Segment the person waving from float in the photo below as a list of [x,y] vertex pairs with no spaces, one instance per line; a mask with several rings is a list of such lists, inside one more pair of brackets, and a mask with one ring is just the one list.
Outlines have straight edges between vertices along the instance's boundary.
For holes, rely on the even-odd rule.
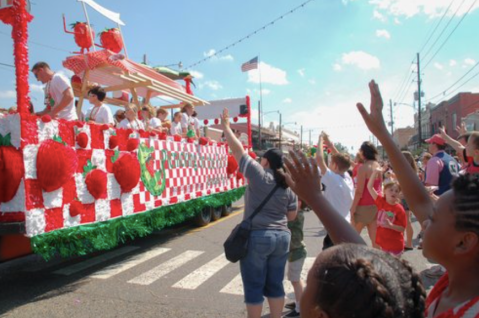
[[74,97],[72,88],[69,80],[63,75],[52,71],[49,65],[45,62],[37,62],[32,68],[32,72],[37,80],[45,84],[44,90],[45,94],[45,109],[36,115],[49,115],[53,118],[59,118],[67,120],[77,120],[78,118],[74,104]]
[[126,110],[125,114],[126,118],[121,121],[118,126],[118,128],[128,129],[132,129],[136,130],[145,129],[142,121],[138,119],[137,114],[137,108],[135,104],[128,104],[130,105],[126,106]]
[[87,112],[85,117],[87,122],[91,123],[100,124],[107,124],[113,126],[115,122],[114,123],[114,118],[112,113],[109,107],[103,103],[106,96],[104,89],[99,86],[95,86],[89,90],[88,95],[89,102],[93,105]]

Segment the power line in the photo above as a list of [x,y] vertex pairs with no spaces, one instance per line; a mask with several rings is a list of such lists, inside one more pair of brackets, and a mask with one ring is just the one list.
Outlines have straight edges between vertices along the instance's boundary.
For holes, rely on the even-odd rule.
[[470,73],[478,66],[479,66],[479,62],[477,62],[471,69],[461,76],[458,80],[438,94],[433,96],[434,97],[429,98],[429,100],[433,100],[441,96],[445,96],[446,92],[453,87],[465,77]]
[[474,1],[468,9],[467,11],[458,22],[454,28],[439,48],[431,58],[426,64],[423,69],[423,70],[431,63],[434,58],[441,50],[447,42],[449,39],[457,29],[468,14],[472,9],[476,3],[477,1],[478,0],[474,0]]
[[431,51],[442,36],[454,18],[466,0],[462,0],[461,4],[458,7],[447,23],[445,27],[444,27],[439,35],[434,42],[429,48],[425,54],[423,55],[423,59],[425,59],[430,52]]
[[[404,91],[407,87],[407,83],[409,82],[410,83],[413,72],[411,68],[409,68],[407,74],[406,72],[406,76],[399,87],[399,88],[396,93],[396,94],[392,95],[394,96],[393,100],[397,100],[398,97],[402,95],[403,95]],[[410,65],[413,65],[414,61],[414,59],[413,58]]]
[[310,2],[315,1],[313,0],[307,0],[298,6],[292,9],[286,13],[259,28],[229,45],[210,55],[209,55],[202,59],[188,66],[186,69],[189,69],[202,63],[214,57],[238,44],[247,39],[266,29],[267,27],[271,26],[276,22],[291,14],[300,9]]
[[15,66],[10,64],[2,63],[0,61],[0,65],[10,67],[15,68]]
[[449,5],[434,28],[434,29],[427,39],[425,43],[419,51],[421,54],[423,50],[427,45],[433,36],[439,26],[448,12],[454,2],[455,1],[451,1]]
[[478,72],[472,76],[466,81],[464,82],[459,86],[447,94],[442,97],[441,99],[446,99],[450,96],[456,92],[462,87],[466,85],[468,83],[473,79],[479,75],[479,72]]

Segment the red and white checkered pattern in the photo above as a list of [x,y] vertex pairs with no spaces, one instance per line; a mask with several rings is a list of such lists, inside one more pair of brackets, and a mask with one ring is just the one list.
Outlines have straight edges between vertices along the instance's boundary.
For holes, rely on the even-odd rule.
[[[112,171],[111,157],[116,153],[108,148],[108,140],[114,129],[103,130],[97,125],[85,125],[78,129],[74,123],[61,120],[45,123],[36,117],[12,115],[0,119],[0,133],[5,134],[10,132],[12,136],[12,144],[22,152],[25,169],[25,175],[15,196],[10,202],[0,204],[0,222],[25,221],[27,237],[63,228],[109,220],[115,218],[148,211],[160,206],[164,206],[215,193],[227,191],[243,185],[242,181],[236,180],[236,176],[227,176],[226,170],[228,152],[226,146],[210,145],[203,146],[198,144],[165,140],[149,137],[147,133],[133,133],[140,136],[140,143],[144,143],[149,147],[154,147],[153,166],[155,171],[161,168],[161,160],[166,160],[164,169],[166,186],[161,196],[153,196],[141,181],[130,193],[122,193],[119,185]],[[40,188],[37,180],[36,159],[41,142],[54,136],[60,136],[67,146],[75,149],[79,164],[75,176],[60,189],[47,193]],[[107,173],[107,199],[95,200],[88,191],[82,171],[88,159],[91,163]],[[83,205],[84,212],[74,217],[70,216],[70,202],[77,197]],[[124,130],[117,130],[120,153],[127,152],[126,144],[130,134]],[[84,132],[90,137],[86,149],[80,149],[75,140],[75,135],[80,132]],[[181,160],[175,157],[171,161],[171,166],[168,158],[181,154]]]

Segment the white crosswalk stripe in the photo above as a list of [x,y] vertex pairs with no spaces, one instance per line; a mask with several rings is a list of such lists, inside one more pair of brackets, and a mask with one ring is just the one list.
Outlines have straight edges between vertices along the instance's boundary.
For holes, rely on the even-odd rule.
[[219,271],[230,263],[226,258],[224,254],[222,254],[217,257],[211,261],[196,270],[192,272],[181,280],[174,284],[172,287],[176,288],[180,288],[193,290],[197,288],[205,282]]
[[169,260],[146,272],[141,275],[134,278],[128,281],[128,283],[142,285],[149,285],[153,283],[157,280],[190,261],[195,258],[204,253],[204,251],[191,251],[189,250]]
[[235,278],[222,289],[221,288],[220,293],[222,293],[234,295],[243,295],[243,285],[242,281],[241,274],[238,274]]
[[126,246],[104,254],[70,266],[61,269],[53,272],[53,273],[57,274],[66,275],[68,276],[104,262],[111,259],[138,249],[140,247],[132,246]]
[[170,248],[156,248],[136,256],[122,262],[106,267],[106,268],[95,273],[90,276],[91,278],[102,279],[107,279],[118,274],[127,270],[133,267],[151,259],[167,252],[171,250]]

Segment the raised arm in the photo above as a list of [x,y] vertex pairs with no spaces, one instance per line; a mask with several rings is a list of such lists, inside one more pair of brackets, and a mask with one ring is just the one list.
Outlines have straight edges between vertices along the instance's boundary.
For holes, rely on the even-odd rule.
[[317,150],[315,155],[316,157],[316,161],[321,171],[321,174],[324,176],[326,173],[328,168],[327,167],[324,159],[323,148],[323,143],[324,145],[323,138],[323,134],[320,134],[318,142],[318,150]]
[[369,179],[367,186],[369,192],[374,200],[376,200],[378,196],[378,194],[374,187],[375,180],[382,174],[382,169],[378,169],[374,171]]
[[329,138],[329,135],[323,132],[324,143],[325,143],[328,148],[329,149],[330,149],[332,154],[338,154],[339,152],[335,146],[334,145]]
[[397,147],[388,131],[382,114],[383,106],[382,98],[377,84],[373,80],[369,84],[371,99],[370,111],[369,114],[361,103],[357,104],[358,109],[362,116],[369,130],[376,136],[383,146],[387,153],[401,187],[411,209],[421,223],[426,220],[433,211],[433,204],[426,189],[421,183],[416,173],[408,163],[398,147]]
[[327,200],[321,193],[321,178],[317,164],[314,159],[308,160],[304,154],[299,154],[294,152],[290,152],[292,159],[286,159],[285,164],[287,169],[286,180],[291,189],[310,206],[321,221],[331,238],[334,244],[347,243],[366,244],[361,237],[354,229]]
[[446,132],[444,127],[439,127],[439,131],[441,135],[441,136],[446,142],[448,144],[456,151],[458,155],[462,160],[466,161],[466,158],[463,158],[463,152],[465,148],[461,143],[449,136]]
[[239,163],[241,158],[245,152],[245,151],[241,143],[236,137],[232,130],[231,129],[229,119],[229,113],[228,109],[225,108],[221,116],[222,122],[222,126],[225,137],[229,147],[231,150],[233,155],[238,163]]

